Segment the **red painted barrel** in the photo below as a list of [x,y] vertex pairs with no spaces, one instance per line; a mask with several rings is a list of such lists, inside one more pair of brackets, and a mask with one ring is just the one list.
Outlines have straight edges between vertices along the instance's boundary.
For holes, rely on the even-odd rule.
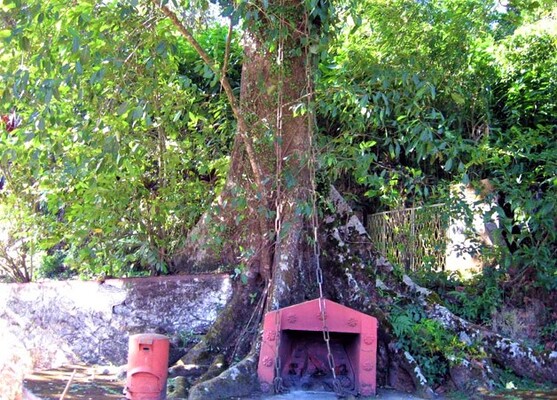
[[169,346],[169,340],[166,336],[157,334],[136,334],[129,337],[129,346],[127,372],[127,378],[125,392],[127,399],[138,400],[164,400],[166,397],[166,384],[168,372]]

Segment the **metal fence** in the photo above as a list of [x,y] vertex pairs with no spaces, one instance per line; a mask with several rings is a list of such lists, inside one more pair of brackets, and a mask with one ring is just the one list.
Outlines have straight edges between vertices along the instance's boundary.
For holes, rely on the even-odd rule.
[[424,267],[428,267],[436,271],[441,271],[445,269],[445,251],[447,243],[447,230],[448,224],[445,209],[445,204],[436,204],[436,205],[383,212],[368,216],[367,228],[376,249],[384,255],[391,263],[400,265],[408,271],[415,271]]

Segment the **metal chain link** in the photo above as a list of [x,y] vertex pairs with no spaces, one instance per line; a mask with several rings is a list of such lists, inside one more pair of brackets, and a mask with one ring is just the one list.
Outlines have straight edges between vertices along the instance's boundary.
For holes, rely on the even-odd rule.
[[334,357],[331,350],[330,339],[330,331],[327,324],[326,303],[323,293],[323,272],[320,263],[320,248],[318,238],[318,222],[315,180],[315,170],[312,168],[311,180],[312,178],[312,207],[313,243],[313,250],[316,267],[316,277],[319,293],[319,307],[320,317],[322,321],[322,328],[323,338],[325,342],[327,351],[327,361],[333,377],[333,390],[339,397],[345,395],[344,390],[336,374]]
[[274,393],[277,394],[287,391],[283,383],[282,374],[282,363],[280,357],[281,333],[281,318],[280,311],[277,310],[275,314],[275,323],[276,347],[276,351],[274,363],[275,375],[273,382]]
[[[276,210],[275,223],[275,260],[280,260],[281,256],[281,237],[283,204],[281,179],[282,181],[282,164],[283,160],[282,149],[283,117],[283,97],[284,67],[283,63],[284,55],[284,41],[283,34],[284,22],[281,19],[279,29],[279,42],[277,52],[277,61],[279,68],[279,87],[277,100],[276,119],[275,155],[276,161],[276,185],[275,206]],[[283,383],[282,374],[282,364],[280,356],[281,338],[281,314],[280,310],[276,310],[275,319],[276,351],[274,363],[274,372],[275,376],[273,380],[274,393],[277,394],[287,391]],[[281,7],[285,1],[281,0]]]
[[343,389],[337,376],[336,373],[334,357],[331,350],[330,339],[330,331],[327,323],[326,304],[325,299],[322,294],[322,285],[323,281],[322,276],[322,271],[318,262],[317,265],[317,283],[318,281],[320,295],[319,300],[319,305],[320,317],[322,321],[322,328],[323,338],[326,345],[327,353],[327,359],[328,365],[333,377],[333,388],[336,394],[340,396],[344,395]]
[[[309,164],[311,187],[312,215],[311,219],[313,231],[313,252],[316,268],[316,277],[319,293],[319,305],[320,317],[322,321],[322,326],[323,338],[325,342],[327,350],[327,361],[333,377],[333,389],[337,396],[341,397],[345,394],[339,379],[336,374],[334,357],[331,350],[330,341],[330,332],[327,324],[326,305],[325,299],[323,293],[323,272],[320,263],[320,256],[321,252],[318,237],[318,228],[319,224],[317,208],[317,190],[315,178],[316,176],[316,149],[313,143],[313,135],[310,134],[310,140],[311,156]],[[309,53],[307,53],[306,68],[306,76],[308,84],[311,81],[309,67]],[[311,133],[312,127],[312,120],[310,116],[308,119],[308,128]],[[310,99],[308,96],[308,110],[310,110]],[[306,20],[306,30],[310,27]],[[309,31],[307,33],[309,38]]]

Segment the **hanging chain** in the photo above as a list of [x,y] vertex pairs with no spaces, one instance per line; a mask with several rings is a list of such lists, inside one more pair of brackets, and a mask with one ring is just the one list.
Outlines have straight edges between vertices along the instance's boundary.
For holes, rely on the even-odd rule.
[[276,346],[276,351],[274,363],[275,375],[273,382],[274,393],[277,394],[285,392],[286,390],[283,384],[282,373],[282,365],[280,357],[281,335],[281,314],[278,309],[275,313],[275,324]]
[[[320,256],[321,252],[318,237],[318,229],[319,223],[318,219],[317,204],[316,169],[316,149],[313,142],[313,132],[311,102],[311,95],[307,97],[308,128],[311,156],[309,163],[311,186],[312,216],[311,220],[313,232],[313,252],[316,268],[316,277],[319,293],[319,307],[320,317],[322,321],[322,331],[327,351],[327,361],[333,377],[333,391],[340,397],[345,394],[336,373],[334,357],[331,350],[330,339],[330,331],[327,323],[326,302],[323,293],[323,272],[320,263]],[[306,73],[307,89],[308,93],[312,93],[311,74],[311,54],[306,50]],[[305,25],[307,38],[310,39],[310,21],[306,10],[305,17]]]
[[[275,206],[276,212],[274,224],[275,232],[275,259],[280,261],[281,245],[282,212],[283,208],[282,197],[282,187],[281,183],[282,177],[282,164],[283,160],[282,149],[283,113],[283,92],[284,70],[283,60],[284,56],[283,20],[281,18],[279,30],[279,43],[277,51],[277,63],[279,67],[279,83],[276,114],[275,160],[276,158],[276,185]],[[282,374],[282,362],[280,357],[281,343],[281,314],[280,310],[275,310],[275,329],[276,351],[274,363],[274,375],[273,383],[274,393],[277,394],[285,392],[286,388],[283,383]],[[281,7],[285,3],[281,0]]]
[[345,393],[336,374],[334,357],[331,350],[330,339],[330,331],[327,324],[326,302],[323,293],[323,273],[320,264],[320,249],[318,241],[318,236],[315,195],[313,195],[314,199],[313,204],[314,209],[313,212],[314,217],[312,218],[314,235],[313,240],[314,255],[316,266],[316,276],[319,292],[319,307],[320,317],[322,321],[322,328],[323,338],[325,342],[327,351],[327,361],[333,377],[333,388],[335,393],[340,397]]
[[275,259],[280,261],[281,255],[281,237],[283,204],[282,187],[282,170],[283,156],[282,152],[283,124],[283,88],[284,72],[283,59],[284,55],[283,51],[282,25],[283,23],[281,19],[281,25],[279,33],[280,37],[277,52],[277,63],[279,66],[279,87],[277,97],[276,122],[276,131],[274,147],[275,147],[275,179],[276,183],[275,204],[275,219],[274,223],[275,245]]
[[[307,96],[308,106],[307,111],[310,115],[308,117],[308,130],[311,155],[309,163],[311,187],[312,215],[311,221],[313,230],[313,253],[316,266],[316,278],[319,290],[319,310],[322,323],[322,331],[327,350],[327,361],[333,377],[333,390],[339,397],[345,393],[336,374],[334,357],[331,350],[330,339],[330,332],[327,324],[326,303],[323,293],[323,272],[320,265],[320,251],[318,235],[317,190],[315,180],[315,170],[316,156],[312,138],[312,120],[310,107],[311,96]],[[278,100],[276,120],[277,137],[275,143],[277,183],[275,230],[277,236],[276,251],[280,251],[280,241],[281,219],[280,215],[282,210],[280,181],[282,168],[282,109],[283,105],[282,90],[284,70],[283,61],[283,50],[284,40],[282,34],[283,22],[281,18],[277,59],[279,67],[280,87],[278,91]],[[280,357],[281,337],[281,312],[276,309],[275,318],[276,352],[274,363],[274,374],[273,385],[275,394],[281,393],[286,390],[282,377],[282,362]],[[310,55],[306,48],[306,76],[308,93],[312,92],[311,84]],[[305,17],[306,36],[309,38],[309,18],[306,10]]]

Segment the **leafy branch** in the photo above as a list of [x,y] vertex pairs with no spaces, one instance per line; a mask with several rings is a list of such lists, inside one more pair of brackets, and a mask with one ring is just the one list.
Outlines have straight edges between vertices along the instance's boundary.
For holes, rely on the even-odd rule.
[[[181,22],[176,14],[166,6],[156,0],[152,0],[155,5],[165,14],[184,37],[194,48],[205,63],[218,78],[224,90],[238,124],[238,129],[241,139],[245,146],[249,162],[254,175],[256,186],[261,194],[261,198],[265,198],[266,189],[263,183],[262,171],[256,156],[253,142],[248,133],[248,126],[244,118],[237,100],[226,74],[226,68],[228,56],[225,56],[225,61],[220,71],[217,64],[206,52],[185,25]],[[229,54],[229,46],[230,37],[227,40],[227,54]],[[232,26],[232,22],[229,27],[229,33],[231,32]]]

